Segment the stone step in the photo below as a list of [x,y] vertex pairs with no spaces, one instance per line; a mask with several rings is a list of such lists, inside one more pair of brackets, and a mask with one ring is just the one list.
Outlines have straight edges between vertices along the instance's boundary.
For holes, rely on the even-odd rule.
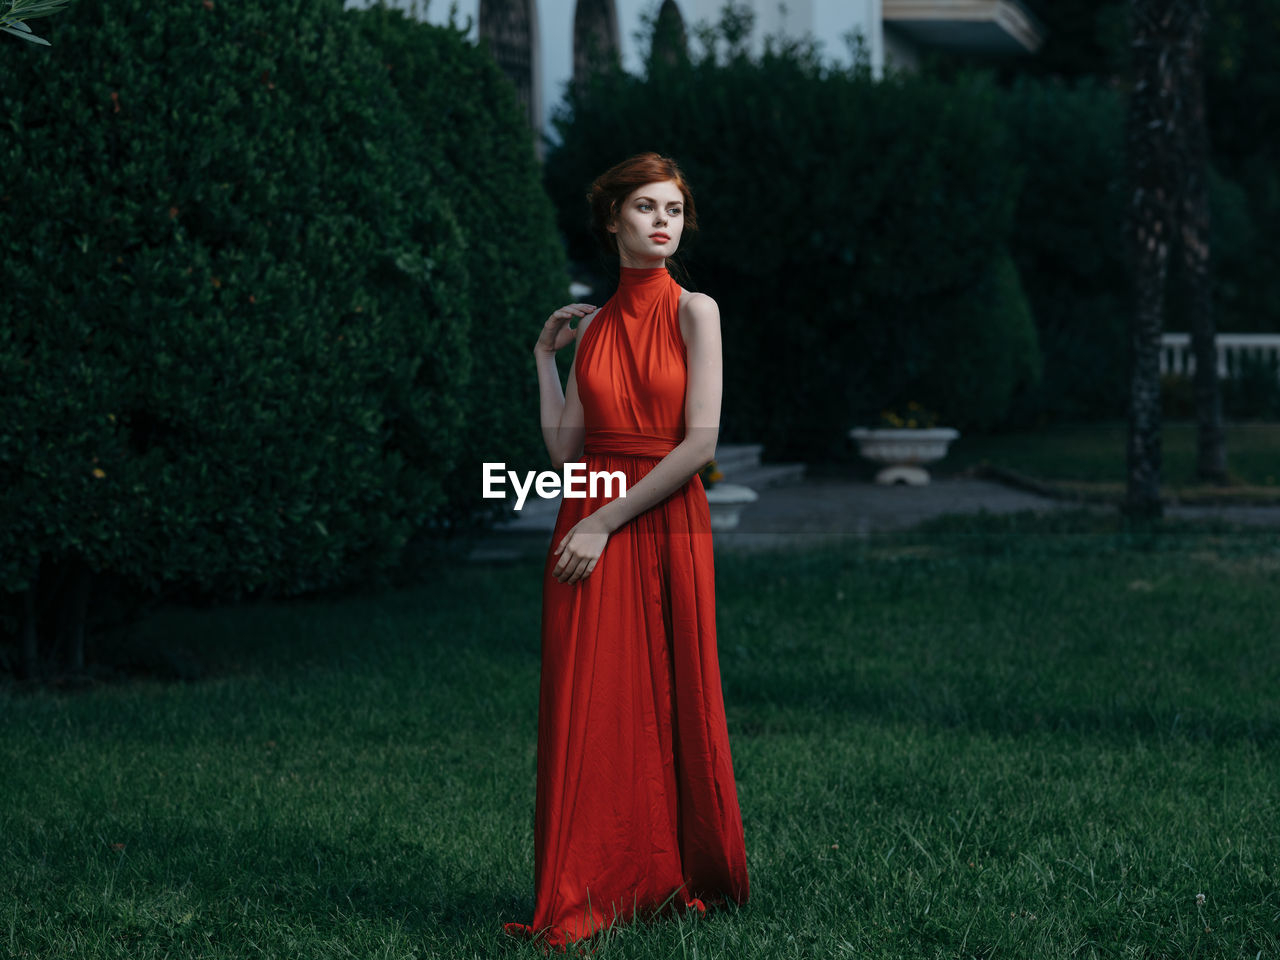
[[798,482],[805,476],[806,466],[802,463],[774,463],[762,464],[759,459],[764,445],[756,444],[727,444],[718,446],[716,460],[718,469],[724,476],[724,482],[741,484],[756,490]]
[[763,448],[762,444],[718,444],[716,451],[715,458],[718,468],[727,476],[730,471],[736,473],[744,469],[758,465]]
[[768,464],[759,464],[731,473],[725,472],[724,482],[739,484],[757,491],[764,491],[771,487],[781,486],[799,482],[805,477],[806,466],[804,463],[772,463]]

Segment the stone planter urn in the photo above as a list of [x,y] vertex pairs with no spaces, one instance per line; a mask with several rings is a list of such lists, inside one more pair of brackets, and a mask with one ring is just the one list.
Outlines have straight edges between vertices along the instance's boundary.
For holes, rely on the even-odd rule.
[[860,455],[868,459],[885,465],[874,478],[878,484],[900,484],[922,486],[930,483],[930,475],[922,465],[942,459],[946,454],[950,442],[959,437],[959,431],[953,428],[938,427],[934,428],[853,428],[848,435],[858,442]]
[[758,494],[752,489],[742,485],[717,482],[705,490],[710,514],[711,530],[721,530],[732,529],[738,525],[742,509],[749,503],[754,502],[758,499]]

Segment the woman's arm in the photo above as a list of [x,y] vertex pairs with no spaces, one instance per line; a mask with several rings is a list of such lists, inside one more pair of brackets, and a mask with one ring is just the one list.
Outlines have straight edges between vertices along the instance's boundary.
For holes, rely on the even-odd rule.
[[[569,376],[567,395],[562,390],[555,358],[559,349],[571,340],[578,340],[597,310],[589,304],[572,304],[552,313],[533,351],[539,381],[540,403],[540,419],[544,441],[554,469],[561,472],[565,462],[580,456],[585,436],[584,414],[576,386],[576,352]],[[586,317],[572,331],[565,325],[571,316]],[[548,338],[553,345],[548,347]]]

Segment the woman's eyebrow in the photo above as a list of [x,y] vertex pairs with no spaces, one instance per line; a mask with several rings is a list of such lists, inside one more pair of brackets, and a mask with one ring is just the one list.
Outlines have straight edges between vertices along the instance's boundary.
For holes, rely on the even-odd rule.
[[[636,202],[646,201],[651,202],[657,202],[652,199],[654,198],[644,197],[636,198]],[[681,200],[672,200],[668,202],[668,205],[682,205],[683,201]]]

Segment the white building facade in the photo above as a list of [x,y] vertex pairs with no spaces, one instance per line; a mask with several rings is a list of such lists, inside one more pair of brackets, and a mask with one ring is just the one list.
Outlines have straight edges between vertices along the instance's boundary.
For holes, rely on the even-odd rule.
[[[628,72],[642,73],[647,50],[640,45],[645,19],[658,19],[688,36],[699,22],[718,22],[725,0],[430,0],[423,9],[422,0],[389,0],[390,4],[429,22],[470,24],[469,38],[488,42],[500,66],[513,81],[534,128],[554,137],[550,119],[576,69],[584,70],[590,45],[616,52]],[[1023,0],[737,0],[754,14],[751,48],[759,53],[766,36],[810,37],[818,41],[825,59],[848,65],[851,55],[845,37],[854,31],[863,37],[873,76],[880,78],[885,69],[912,69],[925,49],[936,49],[1017,55],[1034,52],[1043,41],[1044,28]],[[347,0],[346,6],[366,6],[370,0]]]

